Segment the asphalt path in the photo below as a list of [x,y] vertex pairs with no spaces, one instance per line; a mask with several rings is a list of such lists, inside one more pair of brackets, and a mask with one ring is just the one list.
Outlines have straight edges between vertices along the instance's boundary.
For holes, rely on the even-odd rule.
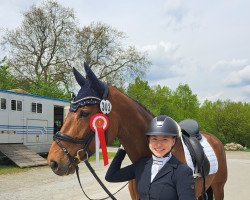
[[[44,167],[34,168],[28,171],[20,173],[3,175],[0,176],[0,200],[76,200],[87,199],[82,193],[75,174],[61,177],[54,174],[47,165]],[[250,152],[227,152],[228,170],[229,173],[228,180],[225,187],[225,200],[250,200],[250,189],[249,185],[250,181]],[[82,185],[86,193],[92,198],[102,198],[107,196],[83,163],[80,166],[80,177],[82,181]],[[95,166],[95,163],[92,163],[98,176],[102,179],[107,187],[112,193],[116,191],[120,188],[126,184],[124,183],[109,183],[104,180],[104,177],[108,167],[99,166]],[[126,187],[119,192],[115,197],[119,200],[126,200],[130,199],[130,196],[126,185]],[[123,165],[128,165],[130,162],[128,158],[125,158]]]

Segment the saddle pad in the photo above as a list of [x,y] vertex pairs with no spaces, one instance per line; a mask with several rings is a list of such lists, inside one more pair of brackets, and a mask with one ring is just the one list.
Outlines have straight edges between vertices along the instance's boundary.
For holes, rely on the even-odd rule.
[[[212,148],[210,144],[208,142],[206,138],[202,135],[202,139],[200,140],[200,144],[201,144],[207,157],[210,164],[210,169],[209,174],[213,174],[217,172],[218,170],[218,161],[213,149]],[[191,156],[189,151],[183,140],[182,136],[181,139],[183,145],[184,151],[184,152],[187,164],[193,171],[193,172],[195,176],[195,171]]]

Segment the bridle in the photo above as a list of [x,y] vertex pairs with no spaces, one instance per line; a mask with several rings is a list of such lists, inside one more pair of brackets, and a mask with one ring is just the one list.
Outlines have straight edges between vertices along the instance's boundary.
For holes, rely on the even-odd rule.
[[[94,132],[90,130],[84,137],[83,139],[76,139],[70,136],[59,131],[53,136],[53,139],[67,156],[69,158],[70,164],[71,165],[75,165],[79,164],[76,162],[80,162],[85,160],[86,159],[82,160],[79,154],[80,152],[84,152],[87,156],[86,160],[87,159],[94,153],[89,150],[89,146],[95,135],[95,133]],[[85,104],[96,104],[100,103],[101,99],[97,97],[89,96],[88,96],[75,101],[75,98],[71,103],[71,108],[69,109],[73,108],[73,112],[75,112],[76,111],[78,107],[74,107],[77,103],[79,107],[84,105]],[[61,142],[62,141],[63,141],[75,144],[80,144],[84,146],[81,149],[77,151],[77,155],[75,156],[70,155],[69,151],[65,148]],[[106,84],[102,84],[104,85],[104,91],[102,97],[102,99],[107,99],[108,95],[108,87]]]
[[[53,136],[53,139],[58,145],[61,149],[67,156],[71,165],[77,165],[79,161],[83,161],[80,156],[79,153],[84,151],[87,156],[86,160],[87,159],[94,153],[89,150],[89,145],[93,139],[95,135],[93,131],[89,131],[85,136],[83,139],[76,139],[59,131]],[[65,148],[61,142],[62,141],[63,141],[75,144],[80,144],[84,146],[79,150],[78,149],[77,154],[76,156],[72,156],[67,149],[68,148]]]
[[[113,196],[117,193],[127,185],[128,184],[126,184],[113,194],[108,190],[97,175],[92,167],[88,161],[88,159],[92,154],[93,156],[93,152],[90,151],[89,146],[91,142],[95,136],[94,132],[90,130],[84,137],[83,139],[76,139],[70,136],[59,131],[53,136],[53,139],[64,153],[66,154],[69,160],[70,164],[70,166],[75,166],[76,168],[76,172],[79,184],[82,190],[86,197],[90,200],[104,200],[109,198],[109,197],[114,200],[116,200],[117,199]],[[78,164],[83,160],[85,164],[101,186],[109,196],[105,198],[97,199],[92,199],[88,197],[88,196],[83,189],[80,179],[79,174],[79,169]],[[75,144],[81,144],[82,148],[77,151],[77,155],[76,156],[72,156],[67,149],[68,148],[65,148],[61,142],[62,141],[63,141]],[[106,99],[108,95],[108,88],[106,84],[105,85],[105,90],[103,95],[103,99],[107,100]],[[84,152],[87,158],[81,159],[79,152]],[[84,100],[91,101],[92,97],[88,98],[89,97],[82,99]]]

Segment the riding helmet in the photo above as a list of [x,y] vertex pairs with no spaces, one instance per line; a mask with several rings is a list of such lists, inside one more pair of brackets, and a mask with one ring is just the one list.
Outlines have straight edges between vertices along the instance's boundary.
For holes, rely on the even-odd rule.
[[154,118],[153,119],[150,123],[146,132],[147,137],[148,136],[153,135],[174,136],[178,137],[180,132],[180,127],[179,129],[178,125],[175,120],[172,119],[172,118],[165,115],[161,115]]

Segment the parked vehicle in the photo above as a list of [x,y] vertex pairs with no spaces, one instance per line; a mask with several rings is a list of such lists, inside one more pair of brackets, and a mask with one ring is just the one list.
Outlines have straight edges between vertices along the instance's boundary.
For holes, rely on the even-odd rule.
[[70,102],[66,100],[59,99],[42,96],[35,95],[27,93],[21,90],[17,90],[13,91],[0,89],[0,143],[22,143],[37,153],[44,153],[48,152],[53,139],[53,134],[60,129],[63,123],[65,117],[67,113]]

